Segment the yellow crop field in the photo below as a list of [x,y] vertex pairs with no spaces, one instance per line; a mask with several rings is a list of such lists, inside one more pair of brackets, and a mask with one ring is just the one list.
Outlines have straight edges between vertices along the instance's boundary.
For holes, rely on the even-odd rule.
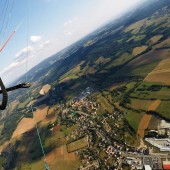
[[148,41],[152,44],[154,44],[158,42],[163,36],[164,35],[157,35],[155,36],[154,36]]
[[135,47],[133,50],[132,54],[136,56],[137,55],[141,54],[143,52],[149,47],[147,46],[142,46],[138,47]]
[[170,60],[169,58],[165,58],[167,59],[162,60],[152,72],[148,74],[144,80],[144,81],[153,82],[158,82],[166,84],[168,84],[169,86],[170,82]]

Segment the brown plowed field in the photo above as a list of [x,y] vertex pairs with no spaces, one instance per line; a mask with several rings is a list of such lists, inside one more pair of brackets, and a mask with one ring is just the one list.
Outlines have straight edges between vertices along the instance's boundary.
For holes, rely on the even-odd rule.
[[169,58],[162,60],[158,65],[152,72],[148,74],[144,80],[144,81],[153,82],[158,82],[170,85],[170,60]]
[[32,129],[33,127],[34,129],[35,123],[34,125],[34,120],[30,118],[23,118],[19,123],[17,127],[12,136],[12,138],[14,138],[21,135],[22,134]]
[[[67,150],[66,145],[64,145],[60,147],[55,149],[46,155],[46,160],[50,168],[50,169],[54,170],[58,169],[71,170],[77,170],[80,165],[80,163],[77,156],[76,156],[74,152],[70,153],[67,152]],[[34,164],[31,168],[33,170],[44,170],[43,164],[43,160],[40,160]]]
[[67,152],[67,150],[66,145],[64,145],[60,147],[55,149],[55,150],[46,155],[47,162],[50,164],[52,164],[54,160],[55,161],[57,160],[55,159],[62,160],[67,160],[65,161],[70,160],[75,160],[76,158],[75,154],[74,152],[70,153]]
[[[21,135],[26,132],[34,128],[35,126],[34,119],[30,118],[23,118],[19,123],[17,127],[12,136],[12,138],[14,138]],[[48,106],[44,105],[40,107],[39,107],[34,114],[34,118],[35,118],[37,123],[46,119],[48,108]]]

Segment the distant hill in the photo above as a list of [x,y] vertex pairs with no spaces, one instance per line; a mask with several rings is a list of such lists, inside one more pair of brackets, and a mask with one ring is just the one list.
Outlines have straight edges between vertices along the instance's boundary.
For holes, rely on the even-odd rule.
[[[43,61],[28,72],[28,80],[40,86],[44,84],[50,83],[57,89],[63,86],[63,90],[67,91],[70,88],[76,86],[80,89],[82,89],[87,86],[93,86],[94,88],[102,90],[116,83],[132,81],[141,81],[141,80],[158,82],[166,84],[170,81],[165,80],[169,74],[170,71],[159,73],[159,79],[155,78],[155,72],[152,72],[159,63],[168,57],[169,40],[170,32],[169,28],[170,22],[169,23],[170,11],[170,5],[168,0],[152,0],[150,1],[145,1],[137,7],[119,18],[98,29],[94,32],[54,55]],[[25,75],[16,81],[15,80],[14,84],[25,81]],[[147,76],[151,72],[154,74]],[[169,65],[165,67],[169,67]]]

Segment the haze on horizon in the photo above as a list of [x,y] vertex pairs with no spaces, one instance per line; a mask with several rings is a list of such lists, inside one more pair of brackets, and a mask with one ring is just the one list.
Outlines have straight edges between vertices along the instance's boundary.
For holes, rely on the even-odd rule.
[[5,6],[5,0],[2,0],[0,4],[0,22],[1,26],[0,39],[0,46],[2,46],[4,42],[16,27],[20,24],[20,27],[11,40],[0,54],[1,59],[0,66],[0,75],[5,83],[9,83],[25,73],[26,69],[26,59],[28,54],[28,69],[30,69],[45,59],[49,57],[62,49],[75,42],[96,29],[100,26],[112,19],[116,18],[124,12],[131,8],[142,0],[85,0],[87,1],[76,0],[72,1],[68,0],[63,1],[61,0],[28,0],[26,4],[22,1],[16,0],[12,10],[12,1],[9,1],[9,7],[7,10],[7,14],[3,16],[3,9]]

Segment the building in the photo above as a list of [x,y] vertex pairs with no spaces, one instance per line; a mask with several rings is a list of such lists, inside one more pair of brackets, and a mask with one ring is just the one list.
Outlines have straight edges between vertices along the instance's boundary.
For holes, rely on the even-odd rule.
[[[149,170],[150,168],[154,170],[162,170],[162,162],[160,158],[161,157],[155,156],[144,156],[143,158],[143,162],[144,168]],[[147,166],[148,165],[150,166]]]
[[156,139],[158,138],[145,138],[146,141],[152,145],[160,149],[160,151],[170,151],[170,139],[168,138]]
[[168,121],[162,120],[161,121],[159,127],[159,129],[170,129],[170,123],[166,122]]
[[144,169],[147,170],[152,170],[151,166],[149,165],[144,165]]

